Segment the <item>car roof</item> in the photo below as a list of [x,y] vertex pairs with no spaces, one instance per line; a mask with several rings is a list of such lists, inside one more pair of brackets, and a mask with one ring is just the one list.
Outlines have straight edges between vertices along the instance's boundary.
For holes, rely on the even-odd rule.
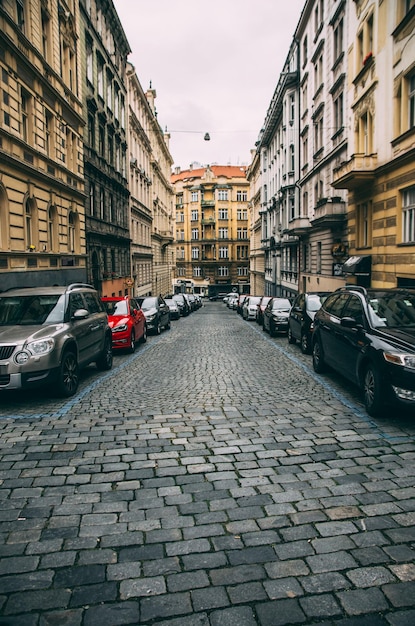
[[100,300],[107,301],[117,301],[128,300],[129,298],[129,296],[104,296],[100,298],[102,299]]
[[58,295],[75,291],[84,291],[86,290],[95,292],[94,286],[81,283],[75,283],[67,286],[54,285],[50,286],[28,287],[23,287],[7,290],[3,292],[0,292],[0,296],[22,296],[45,295]]

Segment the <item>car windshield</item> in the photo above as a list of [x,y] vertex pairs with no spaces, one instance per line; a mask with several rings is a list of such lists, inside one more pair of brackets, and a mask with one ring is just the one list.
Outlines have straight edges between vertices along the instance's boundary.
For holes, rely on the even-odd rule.
[[249,305],[258,305],[260,303],[261,299],[260,297],[250,297],[249,300]]
[[173,296],[173,300],[177,302],[184,303],[184,297],[180,294],[176,294]]
[[384,327],[395,328],[410,327],[415,328],[415,294],[408,292],[378,292],[369,294],[369,312],[373,326],[379,328]]
[[272,305],[272,309],[275,310],[289,311],[291,307],[290,301],[287,299],[278,299],[273,301]]
[[168,306],[172,306],[177,307],[177,305],[175,301],[176,300],[170,299],[165,299],[165,301]]
[[25,295],[14,296],[0,296],[0,326],[17,325],[37,325],[57,323],[61,323],[64,321],[65,307],[65,297],[62,295]]
[[307,301],[306,307],[308,311],[313,312],[315,312],[319,310],[327,297],[326,295],[322,296],[315,294],[308,296]]
[[141,299],[141,298],[138,300],[141,307],[143,311],[147,311],[149,310],[157,307],[157,298],[155,297],[148,297]]
[[106,310],[107,314],[112,316],[123,315],[128,315],[127,300],[121,300],[119,301],[104,301],[103,303]]

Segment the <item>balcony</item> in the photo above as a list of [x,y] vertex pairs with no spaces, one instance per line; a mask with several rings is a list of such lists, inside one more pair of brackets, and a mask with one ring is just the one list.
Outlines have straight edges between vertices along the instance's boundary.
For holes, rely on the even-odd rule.
[[204,208],[214,208],[215,206],[215,201],[214,199],[208,200],[201,199],[201,207]]
[[346,203],[339,197],[333,197],[329,198],[323,198],[318,202],[314,213],[314,217],[310,221],[313,227],[322,225],[327,226],[335,226],[342,222],[346,219]]
[[201,224],[205,226],[214,226],[216,222],[215,218],[213,217],[209,218],[202,218],[201,220]]
[[309,217],[298,217],[297,218],[290,220],[288,227],[286,232],[291,235],[295,235],[297,236],[305,234],[311,227]]
[[338,167],[333,170],[333,180],[332,184],[335,189],[345,189],[352,190],[373,183],[375,179],[375,172],[377,165],[377,154],[369,154],[369,155],[357,153],[351,157],[348,161],[344,162]]

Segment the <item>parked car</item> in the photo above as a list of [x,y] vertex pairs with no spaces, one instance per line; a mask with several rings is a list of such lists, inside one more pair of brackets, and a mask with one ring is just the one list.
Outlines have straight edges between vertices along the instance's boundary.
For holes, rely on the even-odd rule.
[[251,294],[239,294],[238,299],[236,306],[236,310],[238,314],[242,315],[242,307],[244,300]]
[[222,299],[225,304],[228,304],[229,298],[233,298],[233,297],[238,295],[237,293],[233,292],[229,292]]
[[162,328],[169,329],[171,324],[170,321],[170,309],[160,294],[159,296],[152,296],[136,298],[146,318],[147,327],[148,331],[158,335],[161,333]]
[[145,343],[147,339],[147,326],[145,316],[137,300],[128,296],[122,296],[118,297],[102,297],[101,299],[107,312],[109,324],[112,332],[112,343],[113,349],[126,349],[133,353],[135,350],[137,342]]
[[185,294],[190,305],[191,311],[196,311],[198,308],[198,304],[196,298],[194,294]]
[[381,413],[386,404],[401,404],[415,409],[415,289],[380,289],[351,286],[336,291],[327,298],[315,316],[313,339],[313,364],[315,372],[322,373],[327,365],[362,388],[366,411],[373,416]]
[[227,297],[226,303],[227,307],[233,309],[235,303],[235,307],[238,299],[238,293],[233,293]]
[[186,316],[190,314],[190,308],[189,304],[187,300],[184,296],[183,294],[173,294],[173,299],[177,304],[179,308],[180,315],[182,316]]
[[75,395],[79,384],[79,369],[93,362],[102,370],[111,370],[113,360],[111,331],[103,304],[94,288],[86,284],[76,283],[68,286],[34,287],[10,290],[0,293],[0,390],[24,389],[50,385],[51,389],[66,397]]
[[180,318],[180,312],[178,304],[173,298],[165,298],[165,301],[169,308],[170,312],[170,319],[172,320],[176,320]]
[[287,332],[288,328],[288,318],[291,306],[290,302],[287,298],[273,297],[268,303],[264,311],[263,318],[263,329],[272,336],[280,332]]
[[319,309],[324,301],[331,292],[311,292],[298,294],[294,300],[290,312],[288,322],[288,339],[289,343],[293,344],[299,341],[301,350],[303,354],[307,354],[311,353],[312,339],[312,335],[314,327],[314,318],[316,313]]
[[248,296],[244,301],[242,307],[242,315],[243,319],[248,320],[255,320],[257,315],[257,310],[262,297],[259,296]]
[[262,296],[257,310],[257,316],[256,320],[258,324],[263,325],[263,314],[266,307],[268,303],[271,299],[271,296]]

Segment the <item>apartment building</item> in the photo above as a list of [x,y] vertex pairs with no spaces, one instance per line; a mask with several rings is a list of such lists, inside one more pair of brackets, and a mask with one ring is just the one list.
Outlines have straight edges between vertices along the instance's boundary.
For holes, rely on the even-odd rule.
[[347,156],[333,172],[333,185],[335,189],[348,191],[348,240],[350,257],[344,267],[349,282],[377,287],[415,286],[415,2],[398,0],[380,1],[359,0],[353,3],[350,13],[347,82],[350,120],[349,147]]
[[167,132],[163,132],[157,120],[155,104],[156,90],[150,87],[146,92],[146,96],[151,112],[149,132],[151,147],[151,156],[152,212],[153,219],[152,228],[152,256],[153,260],[152,277],[152,294],[154,295],[170,293],[175,270],[174,239],[174,194],[171,179],[171,170],[173,163],[173,159],[169,151],[169,141],[170,137]]
[[300,217],[290,222],[289,231],[299,237],[298,282],[300,291],[331,291],[344,284],[343,263],[348,257],[347,222],[346,212],[347,204],[347,193],[343,190],[333,188],[333,170],[346,159],[349,134],[349,93],[347,84],[349,31],[351,27],[349,13],[354,11],[354,3],[334,0],[309,0],[303,10],[294,37],[299,43],[300,68],[299,85],[299,110],[300,166],[298,184],[300,191]]
[[252,161],[246,172],[246,177],[249,184],[249,197],[248,210],[250,238],[250,287],[252,294],[265,294],[265,274],[264,253],[262,241],[261,195],[260,157],[257,151],[252,151]]
[[75,0],[62,0],[58,3],[50,0],[3,0],[0,4],[0,213],[0,289],[31,285],[65,284],[86,280],[86,257],[82,134],[83,124],[81,96],[82,92],[80,62],[80,20],[78,4]]
[[175,194],[176,218],[176,275],[175,284],[180,285],[185,281],[192,281],[195,292],[214,297],[220,293],[227,293],[232,287],[241,293],[249,291],[249,241],[248,196],[249,183],[246,178],[246,168],[238,166],[207,165],[202,167],[195,164],[188,170],[181,171],[178,167],[171,178]]
[[257,144],[258,155],[260,160],[261,200],[262,246],[264,253],[265,276],[264,274],[265,295],[291,297],[298,292],[298,283],[299,235],[308,224],[302,216],[298,183],[300,175],[299,144],[299,54],[297,41],[293,40],[261,130]]
[[79,0],[81,23],[82,68],[80,76],[83,84],[83,104],[86,123],[84,128],[85,219],[86,238],[88,261],[88,280],[103,296],[124,295],[131,287],[130,244],[130,221],[127,165],[126,64],[130,48],[112,0]]

